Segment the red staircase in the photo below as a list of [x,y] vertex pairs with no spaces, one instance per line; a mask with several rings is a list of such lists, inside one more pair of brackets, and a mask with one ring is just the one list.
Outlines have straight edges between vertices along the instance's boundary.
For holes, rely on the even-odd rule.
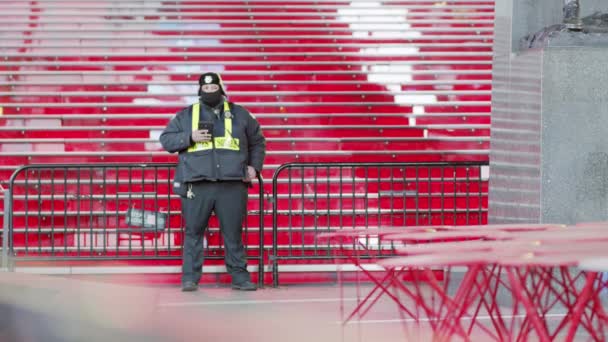
[[[210,69],[222,73],[230,100],[247,107],[259,119],[269,143],[264,176],[267,194],[272,192],[270,181],[277,166],[289,162],[381,162],[484,161],[488,159],[490,119],[491,65],[494,11],[494,1],[283,1],[172,1],[151,3],[140,1],[0,1],[0,184],[7,189],[9,177],[19,166],[31,164],[175,162],[175,157],[161,150],[157,138],[171,116],[181,108],[195,101],[197,76]],[[48,247],[52,240],[37,229],[53,230],[49,222],[71,229],[69,221],[44,216],[52,204],[74,209],[82,199],[43,198],[35,187],[15,192],[13,219],[16,251],[23,254],[28,228],[36,230],[26,243]],[[179,231],[165,236],[137,236],[142,242],[168,244],[167,255],[179,255]],[[254,244],[257,225],[257,189],[253,188],[249,224]],[[120,243],[107,239],[87,245],[95,253],[105,253]],[[66,229],[61,241],[93,241],[83,231]],[[64,187],[63,192],[95,195],[97,187],[77,184]],[[51,174],[42,172],[41,184],[55,183],[74,176],[71,172]],[[153,188],[167,198],[168,172],[158,172],[159,187]],[[179,218],[179,200],[173,196],[164,204]],[[106,210],[125,211],[129,203],[125,197]],[[132,185],[122,185],[106,192],[113,194],[134,191]],[[211,247],[219,244],[216,233],[209,240]],[[106,176],[123,183],[119,172]],[[487,207],[484,188],[479,188],[484,200],[478,206]],[[77,217],[78,211],[66,209],[66,216]],[[269,213],[265,219],[266,230],[273,224]],[[80,217],[87,229],[91,218]],[[28,182],[34,182],[38,175],[33,171]],[[130,246],[140,246],[129,235]],[[268,229],[265,240],[270,244],[271,235]],[[109,225],[96,223],[101,231]],[[281,186],[281,196],[289,190]],[[125,222],[116,222],[116,230]]]

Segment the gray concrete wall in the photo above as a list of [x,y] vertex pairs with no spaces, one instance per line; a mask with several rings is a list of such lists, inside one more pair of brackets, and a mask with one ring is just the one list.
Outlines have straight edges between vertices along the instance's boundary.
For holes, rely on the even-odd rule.
[[[493,71],[492,118],[490,165],[489,223],[526,222],[553,222],[568,223],[608,219],[608,137],[608,82],[606,82],[605,63],[608,59],[608,48],[548,48],[517,52],[520,39],[527,34],[562,21],[562,0],[498,0],[496,4],[496,12]],[[608,12],[608,1],[581,0],[582,17],[597,11]]]
[[605,71],[605,66],[608,56],[608,48],[546,48],[543,59],[542,128],[542,222],[572,223],[586,221],[608,220],[608,75]]
[[608,48],[556,48],[550,47],[542,50],[530,50],[510,57],[508,64],[494,66],[496,88],[493,92],[490,167],[489,218],[490,223],[542,222],[567,223],[608,220],[608,76],[605,72],[605,62],[608,58]]

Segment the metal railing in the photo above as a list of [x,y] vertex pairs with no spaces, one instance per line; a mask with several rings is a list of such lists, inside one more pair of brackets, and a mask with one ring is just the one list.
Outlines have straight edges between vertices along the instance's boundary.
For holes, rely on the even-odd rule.
[[[153,164],[98,164],[30,165],[22,167],[15,171],[9,181],[9,189],[4,195],[3,267],[9,267],[9,259],[17,260],[160,260],[181,259],[183,228],[179,196],[172,194],[174,163],[157,163]],[[258,177],[259,195],[251,197],[243,228],[245,245],[247,257],[258,261],[258,283],[263,286],[264,258],[264,191],[262,178]],[[223,253],[221,236],[216,218],[212,217],[206,235],[208,241],[205,259],[223,259]],[[257,239],[254,235],[255,216],[259,217]]]
[[[95,165],[30,165],[18,169],[10,179],[10,190],[5,193],[3,267],[8,267],[8,257],[18,260],[67,260],[180,259],[182,224],[177,195],[171,195],[173,164],[99,164]],[[279,262],[292,260],[330,260],[336,257],[335,251],[344,247],[317,241],[318,233],[336,230],[459,224],[481,224],[485,222],[487,211],[487,162],[466,163],[291,163],[280,166],[273,175],[273,240],[272,253],[273,285],[278,286]],[[261,286],[264,278],[264,194],[262,178],[257,178],[260,183],[257,208],[250,210],[244,224],[245,242],[249,258],[259,260],[258,279]],[[361,256],[369,258],[393,255],[394,246],[376,239],[361,241],[372,254]],[[210,259],[222,259],[218,229],[209,229],[206,257]],[[257,249],[249,242],[251,218],[259,216]],[[133,209],[142,214],[139,223],[129,225],[127,218]],[[209,226],[217,225],[213,219]]]
[[[279,261],[292,260],[331,260],[339,256],[336,251],[348,246],[339,246],[326,241],[320,243],[317,237],[319,233],[347,229],[366,229],[434,225],[451,225],[484,224],[487,219],[487,162],[439,163],[288,163],[278,168],[273,177],[273,249],[269,258],[272,263],[274,287],[279,285]],[[360,256],[366,258],[394,255],[394,245],[378,239],[373,240],[368,238],[362,242],[370,253]],[[279,197],[280,192],[288,195]]]
[[8,243],[9,239],[8,236],[9,226],[9,222],[7,216],[8,212],[6,208],[10,207],[9,189],[3,189],[3,194],[4,206],[5,214],[3,218],[3,227],[0,236],[2,239],[2,250],[0,254],[0,259],[1,263],[0,266],[2,270],[7,270],[9,267],[9,260]]

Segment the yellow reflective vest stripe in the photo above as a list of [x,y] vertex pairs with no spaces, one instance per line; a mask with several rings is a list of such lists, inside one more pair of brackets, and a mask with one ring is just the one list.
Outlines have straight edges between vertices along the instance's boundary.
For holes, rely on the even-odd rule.
[[[214,137],[213,141],[195,143],[195,144],[188,148],[188,152],[193,152],[205,150],[209,150],[213,148],[221,149],[239,151],[240,148],[239,139],[232,137],[232,117],[228,102],[224,102],[224,137]],[[200,119],[200,103],[194,103],[192,109],[192,131],[197,131]]]

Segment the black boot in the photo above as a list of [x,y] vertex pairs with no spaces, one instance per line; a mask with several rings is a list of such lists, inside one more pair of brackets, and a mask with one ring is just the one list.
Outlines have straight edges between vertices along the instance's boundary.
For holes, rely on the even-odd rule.
[[190,281],[188,281],[182,284],[182,292],[188,292],[197,291],[198,289],[198,284],[194,282]]
[[252,282],[247,280],[247,281],[242,282],[237,284],[238,283],[232,283],[232,289],[236,290],[245,291],[255,291],[257,290],[257,286],[253,283]]

